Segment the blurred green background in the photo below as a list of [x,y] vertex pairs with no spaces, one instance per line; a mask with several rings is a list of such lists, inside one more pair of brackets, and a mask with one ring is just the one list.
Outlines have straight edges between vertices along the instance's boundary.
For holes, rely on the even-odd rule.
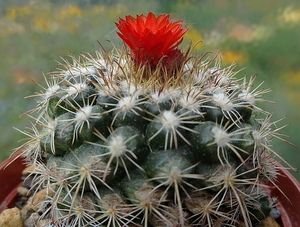
[[[125,15],[147,14],[150,10],[157,15],[163,13],[170,13],[173,20],[185,19],[185,26],[190,27],[184,43],[183,48],[191,41],[203,40],[195,49],[199,54],[209,51],[216,52],[220,50],[223,57],[223,64],[228,66],[233,60],[239,63],[238,68],[247,67],[239,75],[257,75],[256,84],[265,81],[263,88],[272,87],[274,91],[266,95],[265,99],[276,101],[277,104],[261,103],[260,106],[274,113],[273,121],[285,117],[277,126],[290,124],[280,132],[290,136],[286,139],[300,148],[300,42],[300,0],[274,0],[270,1],[252,0],[243,1],[237,0],[135,0],[12,0],[8,1],[0,1],[0,114],[0,161],[8,157],[12,149],[20,145],[18,141],[26,137],[12,127],[23,129],[31,124],[28,117],[19,117],[22,113],[31,109],[35,104],[34,99],[23,99],[41,90],[34,82],[44,85],[43,74],[56,69],[57,60],[70,54],[77,54],[83,51],[93,52],[98,48],[97,41],[101,42],[108,50],[113,47],[108,40],[118,46],[122,44],[116,34],[114,22]],[[300,151],[279,140],[273,140],[274,149],[296,168],[300,167]],[[292,173],[300,180],[300,175],[297,171]]]

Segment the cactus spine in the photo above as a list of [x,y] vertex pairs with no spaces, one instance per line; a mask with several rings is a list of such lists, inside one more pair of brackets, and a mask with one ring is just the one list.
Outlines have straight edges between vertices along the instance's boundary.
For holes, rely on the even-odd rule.
[[[45,76],[47,85],[40,93],[33,96],[38,98],[37,108],[27,113],[34,119],[32,132],[23,132],[30,136],[29,141],[20,147],[29,163],[36,165],[35,176],[36,184],[51,191],[52,195],[44,201],[40,208],[45,218],[50,217],[49,225],[68,226],[239,226],[243,223],[247,227],[254,226],[270,213],[272,206],[272,200],[265,185],[269,182],[275,185],[276,168],[270,156],[278,156],[269,145],[273,137],[280,138],[280,128],[275,127],[277,122],[271,122],[271,115],[257,106],[257,102],[265,101],[262,96],[271,90],[253,86],[255,77],[237,79],[234,64],[223,69],[216,55],[210,58],[205,55],[198,57],[191,57],[191,47],[184,52],[177,48],[186,30],[181,28],[182,22],[170,22],[167,15],[155,17],[151,12],[147,16],[141,15],[134,18],[128,16],[117,23],[120,36],[129,47],[109,53],[97,51],[95,56],[88,53],[81,54],[79,60],[71,56],[71,61],[64,60],[61,69]],[[136,24],[140,24],[139,32]]]

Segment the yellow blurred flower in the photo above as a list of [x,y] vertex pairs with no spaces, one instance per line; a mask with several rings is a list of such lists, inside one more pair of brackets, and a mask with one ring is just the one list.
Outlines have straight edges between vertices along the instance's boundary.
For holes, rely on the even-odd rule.
[[286,83],[290,86],[295,86],[299,88],[300,84],[300,70],[296,70],[298,71],[291,71],[282,76],[282,77],[285,82]]
[[[201,35],[198,31],[198,30],[191,26],[190,25],[189,29],[185,35],[184,34],[185,39],[190,40],[191,40],[193,44],[197,44],[196,43],[199,42],[194,48],[195,50],[199,50],[203,45],[203,41],[203,37]],[[202,42],[200,42],[199,41],[202,41]]]
[[34,24],[37,29],[45,32],[51,32],[52,28],[51,30],[51,24],[50,20],[42,17],[36,17],[38,18],[34,18]]
[[75,33],[80,25],[80,23],[78,19],[80,19],[82,15],[82,11],[79,7],[72,5],[65,5],[62,9],[56,12],[55,15],[53,23],[54,25],[55,23],[56,27],[67,31],[71,33]]
[[64,18],[77,17],[82,15],[82,11],[79,7],[72,5],[67,5],[59,12],[59,16],[62,18]]
[[228,52],[223,52],[221,53],[222,61],[223,64],[226,65],[232,64],[233,62],[242,63],[247,62],[248,58],[247,59],[247,54],[242,52],[226,51]]
[[117,4],[115,7],[106,9],[107,10],[107,14],[108,18],[112,20],[116,20],[120,15],[124,14],[127,10],[126,6],[121,4]]
[[22,7],[13,7],[7,8],[6,12],[4,16],[7,19],[15,20],[18,19],[22,19],[27,16],[31,14],[32,10],[31,12],[31,7],[29,6],[24,6]]
[[285,8],[279,16],[278,18],[281,23],[283,22],[288,23],[295,23],[300,22],[300,9],[295,9],[291,6],[289,6]]
[[281,80],[287,84],[283,87],[284,89],[284,94],[288,99],[291,102],[296,106],[299,106],[300,102],[300,88],[299,90],[300,84],[300,70],[293,70],[295,71],[290,71],[285,74],[281,76]]

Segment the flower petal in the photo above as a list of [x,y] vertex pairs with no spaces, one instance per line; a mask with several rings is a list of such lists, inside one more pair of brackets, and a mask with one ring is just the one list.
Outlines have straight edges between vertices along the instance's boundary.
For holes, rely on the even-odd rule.
[[118,23],[116,25],[120,32],[116,32],[122,40],[128,45],[131,50],[133,60],[138,64],[150,64],[151,67],[155,67],[160,60],[164,57],[169,56],[171,52],[175,50],[182,41],[183,40],[183,36],[187,31],[188,29],[182,29],[183,21],[173,22],[169,20],[170,16],[171,15],[163,14],[156,17],[152,12],[149,12],[147,16],[143,15],[137,15],[135,19],[131,16],[125,16],[125,20],[120,18]]

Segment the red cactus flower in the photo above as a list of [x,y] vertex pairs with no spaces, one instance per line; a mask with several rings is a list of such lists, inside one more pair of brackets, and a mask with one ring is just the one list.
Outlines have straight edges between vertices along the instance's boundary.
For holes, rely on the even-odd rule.
[[188,29],[182,29],[183,21],[173,22],[169,20],[170,15],[164,14],[156,17],[151,11],[147,16],[143,15],[139,15],[135,18],[126,15],[125,20],[120,18],[118,23],[116,25],[120,32],[116,32],[122,40],[128,45],[131,50],[131,54],[133,59],[138,65],[143,64],[149,64],[152,68],[156,66],[160,60],[168,66],[178,62],[178,59],[182,56],[181,51],[177,49],[178,45],[182,42],[183,36]]

